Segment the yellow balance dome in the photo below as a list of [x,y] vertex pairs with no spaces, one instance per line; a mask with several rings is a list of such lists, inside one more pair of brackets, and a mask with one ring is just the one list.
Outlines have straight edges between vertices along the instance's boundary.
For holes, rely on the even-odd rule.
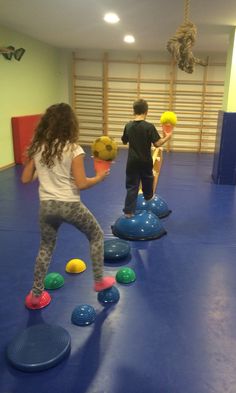
[[71,273],[81,273],[86,270],[87,267],[84,261],[80,259],[70,259],[66,265],[66,269],[65,267],[66,272]]

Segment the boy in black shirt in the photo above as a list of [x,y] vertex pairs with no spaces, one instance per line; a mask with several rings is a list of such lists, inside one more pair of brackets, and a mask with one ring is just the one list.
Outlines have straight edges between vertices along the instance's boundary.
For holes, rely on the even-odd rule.
[[126,168],[126,185],[127,193],[125,201],[124,212],[126,217],[129,218],[134,215],[136,207],[136,202],[140,183],[141,181],[143,194],[145,200],[150,200],[153,196],[153,182],[154,178],[153,173],[153,163],[151,151],[151,146],[159,147],[169,140],[172,134],[171,133],[165,134],[163,138],[160,137],[154,125],[145,120],[148,112],[148,104],[144,99],[139,99],[133,103],[134,120],[126,124],[124,130],[122,138],[123,145],[129,143],[128,158]]

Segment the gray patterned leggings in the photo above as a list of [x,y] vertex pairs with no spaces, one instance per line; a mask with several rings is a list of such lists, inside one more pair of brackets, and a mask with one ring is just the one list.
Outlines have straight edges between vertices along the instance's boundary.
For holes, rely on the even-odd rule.
[[103,276],[104,246],[103,232],[101,228],[93,215],[81,201],[75,202],[69,202],[49,200],[40,202],[40,221],[41,239],[40,246],[34,270],[34,281],[32,291],[34,295],[38,296],[44,291],[44,280],[46,276],[56,242],[58,229],[63,222],[69,223],[85,234],[90,244],[90,253],[93,265],[94,280],[99,281]]

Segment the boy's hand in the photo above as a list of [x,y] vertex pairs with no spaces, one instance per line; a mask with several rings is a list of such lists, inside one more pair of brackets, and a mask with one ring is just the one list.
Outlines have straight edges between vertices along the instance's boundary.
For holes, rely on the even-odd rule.
[[170,139],[171,138],[173,133],[172,134],[172,130],[171,132],[163,132],[163,138],[166,138]]
[[164,136],[166,136],[170,134],[172,134],[174,126],[170,123],[165,123],[167,124],[163,124],[162,127],[163,132]]

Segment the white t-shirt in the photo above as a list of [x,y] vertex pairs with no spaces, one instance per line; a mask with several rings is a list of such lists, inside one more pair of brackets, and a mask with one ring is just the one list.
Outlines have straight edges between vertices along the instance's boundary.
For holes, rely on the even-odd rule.
[[51,168],[43,165],[40,162],[42,151],[41,151],[34,156],[34,160],[39,181],[39,196],[40,200],[55,200],[71,202],[78,201],[80,200],[80,195],[78,187],[75,184],[71,169],[72,161],[77,155],[85,154],[84,150],[78,145],[73,149],[68,145],[66,145],[62,154],[62,159],[60,162],[56,157],[54,161],[55,165]]

